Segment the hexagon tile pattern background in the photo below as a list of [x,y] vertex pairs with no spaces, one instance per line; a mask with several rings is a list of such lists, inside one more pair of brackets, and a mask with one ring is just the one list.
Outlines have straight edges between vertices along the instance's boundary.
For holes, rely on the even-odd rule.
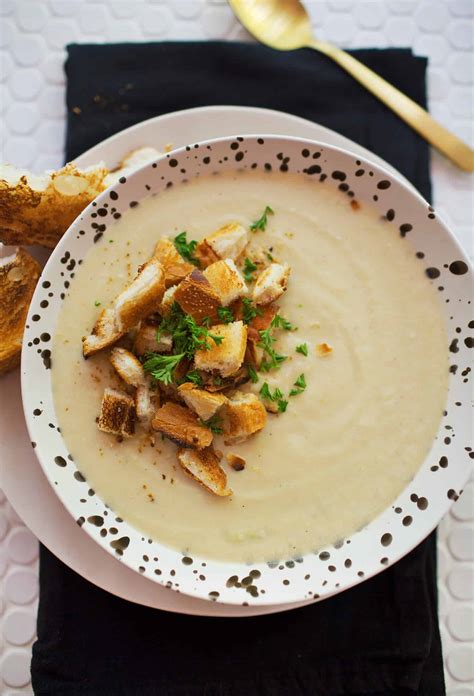
[[[143,41],[173,39],[249,39],[223,0],[0,0],[0,116],[3,121],[1,159],[38,171],[61,166],[65,130],[64,77],[62,66],[65,56],[64,46],[71,41],[94,42]],[[474,0],[306,0],[317,35],[344,47],[411,46],[417,54],[429,57],[429,103],[432,114],[461,137],[473,144]],[[445,658],[445,671],[449,696],[474,696],[474,475],[460,498],[439,528],[439,611]],[[29,672],[31,646],[34,639],[37,602],[37,541],[14,512],[0,490],[0,619],[3,637],[0,641],[0,692],[6,696],[32,693]],[[463,246],[472,255],[473,206],[472,201],[473,177],[459,172],[435,152],[432,166],[435,207],[452,228]]]

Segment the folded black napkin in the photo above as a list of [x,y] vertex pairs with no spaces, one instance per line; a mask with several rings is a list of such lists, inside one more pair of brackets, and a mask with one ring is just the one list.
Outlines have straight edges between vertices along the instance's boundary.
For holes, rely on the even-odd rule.
[[[436,542],[434,533],[399,563],[374,578],[331,599],[286,613],[257,618],[225,619],[176,615],[131,604],[99,589],[78,576],[43,548],[41,552],[38,639],[33,648],[32,677],[36,695],[238,696],[330,696],[349,695],[438,696],[445,693],[436,599]],[[328,59],[309,50],[282,54],[258,45],[212,42],[151,44],[70,46],[67,64],[68,128],[66,158],[70,159],[109,135],[144,119],[178,109],[213,104],[233,104],[265,107],[288,111],[329,126],[376,152],[394,165],[429,199],[430,193],[428,146],[415,133]],[[414,57],[409,50],[355,50],[357,57],[418,102],[425,106],[425,59]]]

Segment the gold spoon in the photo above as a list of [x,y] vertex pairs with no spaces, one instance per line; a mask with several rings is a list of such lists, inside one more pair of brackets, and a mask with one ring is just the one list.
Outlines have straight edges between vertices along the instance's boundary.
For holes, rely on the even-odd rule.
[[238,19],[255,38],[273,48],[281,50],[290,50],[308,47],[319,51],[332,59],[390,108],[430,143],[465,171],[474,171],[474,150],[437,122],[419,105],[356,59],[344,51],[326,42],[316,40],[313,34],[309,17],[300,0],[228,0]]

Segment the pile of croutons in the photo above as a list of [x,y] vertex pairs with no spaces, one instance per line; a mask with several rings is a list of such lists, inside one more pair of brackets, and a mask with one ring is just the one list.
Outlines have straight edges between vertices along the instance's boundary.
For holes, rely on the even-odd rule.
[[[138,274],[99,316],[91,334],[83,339],[83,354],[86,358],[111,347],[110,362],[126,386],[122,392],[106,387],[97,423],[100,430],[122,438],[133,437],[136,420],[149,434],[160,433],[178,445],[177,458],[185,472],[217,496],[230,496],[225,472],[220,463],[223,454],[212,447],[215,434],[222,434],[226,446],[242,442],[262,429],[267,421],[267,408],[256,394],[239,390],[239,386],[249,381],[268,359],[278,357],[271,347],[266,354],[263,337],[277,314],[275,302],[286,289],[290,270],[287,264],[276,263],[270,253],[254,252],[249,260],[249,232],[241,224],[230,224],[199,242],[187,242],[184,232],[173,240],[164,237],[157,243],[152,258],[140,268]],[[229,453],[227,461],[236,471],[245,468],[244,458]]]

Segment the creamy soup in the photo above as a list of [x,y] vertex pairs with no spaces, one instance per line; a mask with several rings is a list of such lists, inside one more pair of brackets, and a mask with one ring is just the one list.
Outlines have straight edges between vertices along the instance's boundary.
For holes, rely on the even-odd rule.
[[[291,175],[244,173],[198,179],[148,199],[124,215],[87,254],[64,301],[54,340],[52,370],[57,418],[71,455],[90,485],[115,512],[148,536],[182,552],[241,562],[287,558],[313,551],[357,531],[391,503],[417,472],[437,432],[447,393],[447,340],[437,298],[410,243],[368,206],[354,211],[347,196],[322,183],[304,181]],[[296,332],[278,331],[278,351],[290,356],[280,369],[243,388],[258,391],[264,380],[288,394],[299,374],[305,373],[307,389],[290,399],[286,414],[269,415],[266,429],[242,444],[225,447],[219,435],[215,439],[216,448],[242,456],[248,462],[244,471],[235,472],[223,462],[233,494],[229,499],[214,496],[188,478],[176,462],[176,446],[158,435],[154,448],[143,431],[121,443],[96,428],[104,386],[120,386],[106,354],[83,360],[80,338],[90,332],[100,309],[113,299],[151,253],[158,238],[187,230],[189,239],[201,239],[229,221],[249,226],[268,204],[274,209],[265,232],[256,232],[253,238],[292,268],[288,290],[282,299],[280,313],[298,327]],[[316,347],[325,342],[334,349],[328,357],[319,356]],[[297,344],[308,343],[308,357],[294,351]]]

